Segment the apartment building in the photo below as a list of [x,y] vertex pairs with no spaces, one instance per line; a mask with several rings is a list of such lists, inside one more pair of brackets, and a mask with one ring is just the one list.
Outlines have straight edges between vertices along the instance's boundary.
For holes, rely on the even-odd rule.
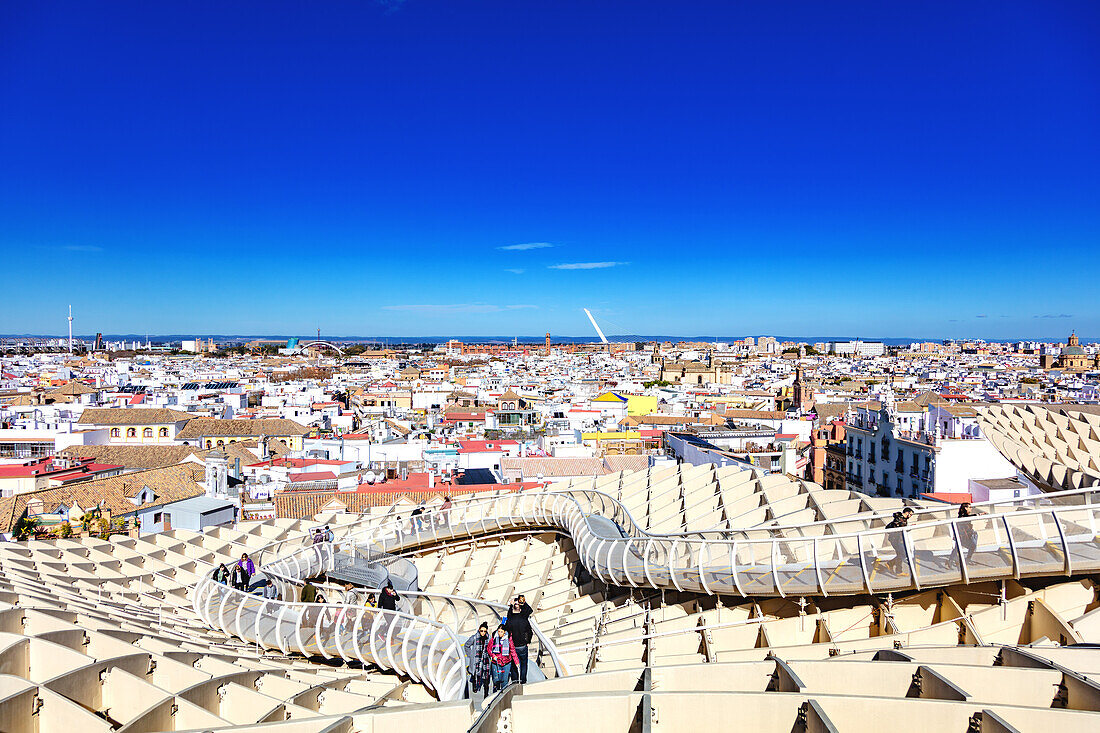
[[882,496],[918,497],[926,493],[966,493],[971,479],[994,479],[1015,477],[1016,469],[982,434],[974,409],[964,405],[931,405],[924,407],[912,402],[896,403],[888,393],[884,401],[858,404],[846,422],[846,488]]

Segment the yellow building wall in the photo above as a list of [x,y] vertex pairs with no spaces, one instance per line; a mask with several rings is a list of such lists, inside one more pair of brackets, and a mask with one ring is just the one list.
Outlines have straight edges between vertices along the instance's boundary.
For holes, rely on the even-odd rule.
[[[114,425],[107,428],[109,444],[122,444],[126,445],[145,444],[151,445],[162,444],[171,445],[175,443],[171,426],[165,425]],[[148,428],[152,428],[153,433],[151,437],[145,437],[144,430]],[[161,428],[168,428],[168,435],[161,436]],[[135,431],[134,436],[128,438],[128,433],[131,429]],[[116,438],[112,433],[116,428],[120,431]]]
[[588,432],[582,433],[582,441],[626,440],[640,440],[641,436],[639,431],[620,431],[616,432]]
[[627,416],[642,416],[652,414],[657,412],[659,401],[659,397],[655,396],[631,395],[626,395],[628,400],[627,405]]
[[[255,441],[259,438],[255,436],[220,436],[218,437],[207,437],[202,439],[202,448],[209,449],[244,441]],[[280,440],[287,444],[288,448],[293,451],[301,451],[303,448],[303,436],[282,436],[272,435],[267,438]]]

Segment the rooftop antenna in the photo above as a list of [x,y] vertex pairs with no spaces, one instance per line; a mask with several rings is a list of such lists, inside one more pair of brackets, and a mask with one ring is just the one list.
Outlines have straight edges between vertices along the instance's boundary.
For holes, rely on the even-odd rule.
[[69,305],[68,324],[68,351],[70,358],[73,353],[72,330],[72,323],[73,321],[71,304]]

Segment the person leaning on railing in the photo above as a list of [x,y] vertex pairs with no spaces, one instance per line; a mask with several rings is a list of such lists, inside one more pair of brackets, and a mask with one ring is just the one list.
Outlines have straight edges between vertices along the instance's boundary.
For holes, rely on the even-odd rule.
[[[397,602],[401,599],[393,587],[392,582],[387,582],[387,586],[383,587],[378,597],[378,609],[385,611],[397,612]],[[395,626],[394,633],[400,632],[401,628],[400,620],[394,614],[383,614],[377,625],[377,636],[381,642],[387,642],[391,626]]]

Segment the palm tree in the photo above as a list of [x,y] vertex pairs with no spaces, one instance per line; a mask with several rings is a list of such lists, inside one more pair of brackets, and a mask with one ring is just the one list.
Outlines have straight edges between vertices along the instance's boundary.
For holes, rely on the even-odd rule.
[[34,534],[38,526],[39,522],[38,518],[25,516],[20,518],[15,527],[14,533],[17,539],[21,540],[26,539]]

